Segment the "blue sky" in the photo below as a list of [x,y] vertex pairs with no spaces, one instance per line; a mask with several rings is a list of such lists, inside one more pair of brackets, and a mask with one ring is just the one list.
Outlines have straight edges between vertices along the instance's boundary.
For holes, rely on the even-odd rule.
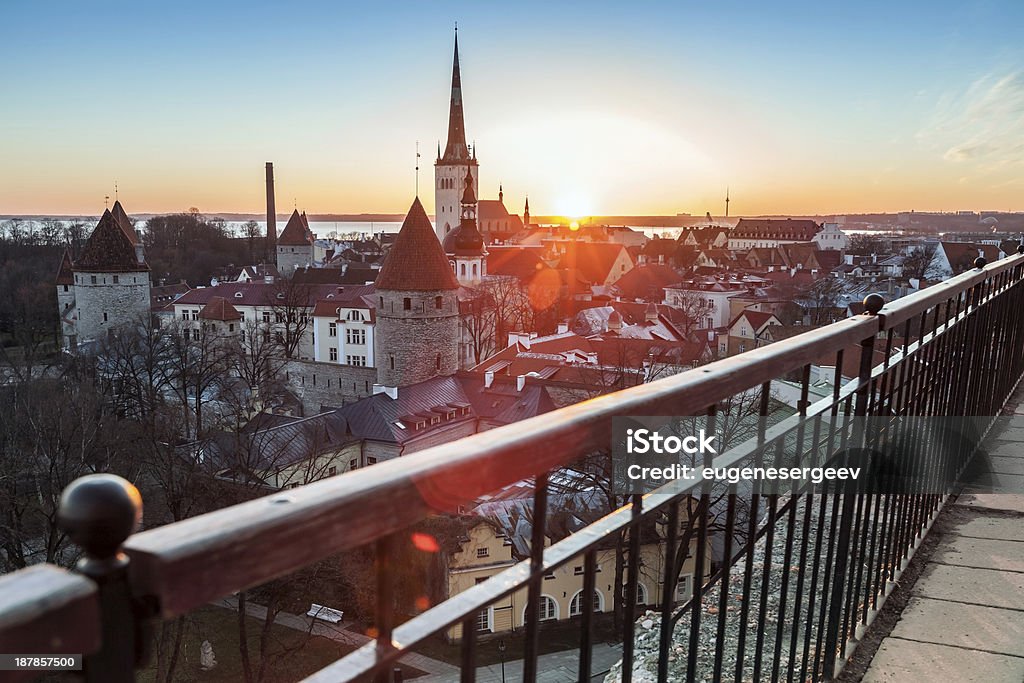
[[412,197],[415,141],[424,153],[420,187],[431,188],[433,152],[445,132],[453,23],[459,21],[467,133],[478,145],[484,195],[494,195],[500,182],[513,210],[529,192],[534,213],[719,213],[727,185],[737,214],[919,209],[1021,209],[1024,126],[1024,2],[1002,2],[430,3],[95,3],[6,3],[0,11],[0,80],[4,110],[0,129],[0,213],[95,213],[116,179],[129,211],[260,211],[264,161],[276,162],[279,207],[296,204],[315,212],[404,211]]

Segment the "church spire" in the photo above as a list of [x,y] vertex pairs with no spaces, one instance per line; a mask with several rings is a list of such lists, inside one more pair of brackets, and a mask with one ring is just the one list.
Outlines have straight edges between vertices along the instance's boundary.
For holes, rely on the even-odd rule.
[[448,135],[447,142],[442,159],[446,161],[463,161],[470,158],[465,133],[458,47],[458,36],[456,27],[452,77],[450,109]]

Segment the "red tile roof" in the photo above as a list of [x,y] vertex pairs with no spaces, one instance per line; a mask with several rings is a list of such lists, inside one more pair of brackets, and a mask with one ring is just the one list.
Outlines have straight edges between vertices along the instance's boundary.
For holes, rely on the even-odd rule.
[[137,258],[134,244],[112,215],[110,211],[106,210],[86,243],[81,255],[73,265],[74,271],[91,272],[141,272],[148,271],[149,267],[144,261],[140,263]]
[[56,285],[71,285],[74,281],[72,269],[72,263],[69,250],[65,249],[63,253],[56,280]]
[[238,310],[229,302],[221,296],[213,296],[202,309],[199,314],[200,318],[206,320],[229,321],[238,320],[242,317]]
[[285,228],[279,237],[277,241],[279,245],[298,246],[308,246],[313,244],[314,238],[309,228],[307,220],[304,213],[300,215],[296,208],[288,221]]
[[134,246],[140,242],[131,222],[119,201],[115,201],[115,203],[111,209],[111,213],[115,220],[125,233]]
[[459,286],[448,260],[418,197],[410,208],[400,231],[384,261],[376,280],[376,288],[380,290],[409,291],[429,291],[456,290]]
[[603,284],[609,278],[611,270],[616,260],[625,249],[623,245],[617,243],[599,242],[568,242],[566,246],[567,252],[561,258],[559,262],[559,268],[569,268],[572,264],[571,250],[576,250],[576,261],[575,266],[580,275],[592,283]]
[[747,238],[780,239],[802,241],[810,241],[820,229],[819,225],[812,220],[774,219],[748,219],[742,218],[729,235],[730,238]]
[[771,319],[777,317],[772,313],[748,310],[744,310],[733,319],[729,324],[729,328],[733,327],[741,318],[745,317],[752,327],[755,333]]
[[513,276],[519,279],[524,285],[530,282],[537,273],[543,270],[550,270],[541,257],[542,249],[536,248],[513,246],[492,246],[488,248],[487,265],[487,272],[492,275],[498,275]]

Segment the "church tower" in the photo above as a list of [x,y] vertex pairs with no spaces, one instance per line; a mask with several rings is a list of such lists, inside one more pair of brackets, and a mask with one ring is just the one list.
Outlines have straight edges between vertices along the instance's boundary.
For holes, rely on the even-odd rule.
[[474,189],[471,167],[467,167],[464,182],[465,189],[461,200],[460,221],[458,227],[450,231],[443,240],[443,246],[460,285],[470,287],[479,285],[486,274],[486,259],[487,253],[483,238],[477,226],[478,205]]
[[470,173],[475,184],[479,187],[478,167],[475,150],[471,153],[466,141],[458,47],[457,29],[456,28],[447,143],[442,154],[439,147],[435,168],[435,229],[438,239],[443,241],[444,237],[460,224],[460,198],[465,190],[466,166],[470,166]]
[[402,387],[436,377],[454,374],[458,369],[459,314],[457,297],[459,286],[418,196],[410,208],[401,229],[383,263],[375,284],[377,299],[374,351],[378,373],[378,383],[390,387]]

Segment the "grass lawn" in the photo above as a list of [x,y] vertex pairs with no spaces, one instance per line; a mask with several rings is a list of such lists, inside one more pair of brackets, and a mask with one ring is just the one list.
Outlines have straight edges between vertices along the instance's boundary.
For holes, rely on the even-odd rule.
[[[244,680],[239,645],[237,613],[229,609],[209,606],[190,613],[174,680],[184,682],[199,681],[204,683],[235,682]],[[268,683],[283,683],[300,680],[352,651],[353,647],[323,637],[311,636],[295,629],[276,624],[272,627],[269,662],[264,680]],[[247,627],[250,657],[254,670],[258,665],[258,643],[261,621],[249,617]],[[200,646],[205,639],[211,642],[217,663],[214,669],[204,672],[200,667]],[[145,683],[155,681],[155,655],[145,668],[138,672],[136,680]],[[409,679],[423,674],[418,670],[403,665],[405,679]]]
[[[502,654],[498,647],[501,642],[505,644],[504,661],[508,662],[524,658],[524,648],[525,628],[514,632],[491,636],[484,639],[478,638],[476,648],[476,659],[478,667],[502,662]],[[541,623],[539,635],[539,655],[577,649],[580,642],[580,618],[576,617],[569,620]],[[413,648],[414,651],[429,657],[457,665],[461,663],[461,647],[458,643],[450,644],[438,638],[433,638]],[[592,642],[621,642],[621,635],[615,632],[611,614],[598,614],[593,617]]]

